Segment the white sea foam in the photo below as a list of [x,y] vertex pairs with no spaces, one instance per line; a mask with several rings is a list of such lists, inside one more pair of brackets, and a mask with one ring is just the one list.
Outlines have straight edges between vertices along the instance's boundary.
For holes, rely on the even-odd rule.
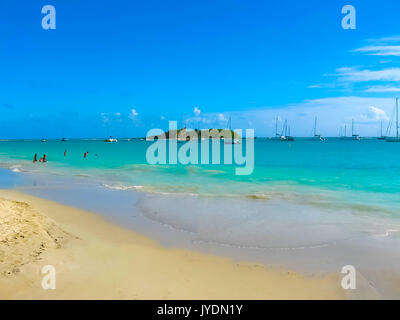
[[23,172],[25,171],[20,167],[22,166],[15,165],[17,166],[12,166],[10,167],[11,171],[18,173]]
[[400,230],[396,229],[387,229],[389,230],[385,230],[384,233],[380,234],[377,234],[374,236],[379,237],[390,237],[392,235],[396,234],[400,232]]
[[140,190],[144,188],[144,186],[136,185],[138,186],[131,186],[119,185],[115,185],[103,184],[103,186],[109,189],[118,190]]

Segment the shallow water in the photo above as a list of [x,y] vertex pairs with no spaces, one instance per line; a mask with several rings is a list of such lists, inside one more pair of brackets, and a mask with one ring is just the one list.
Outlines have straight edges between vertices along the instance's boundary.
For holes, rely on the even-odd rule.
[[[338,139],[329,139],[325,142],[302,140],[288,143],[276,141],[256,139],[254,151],[255,159],[255,168],[253,174],[246,176],[235,176],[235,165],[148,165],[146,161],[146,150],[151,143],[144,141],[136,141],[113,143],[92,140],[50,141],[43,143],[39,141],[0,141],[0,164],[15,171],[48,172],[70,175],[81,175],[91,177],[117,188],[127,188],[139,186],[153,192],[188,193],[203,195],[263,197],[275,196],[279,194],[296,193],[335,197],[339,200],[366,205],[378,205],[383,207],[399,209],[400,181],[400,146],[379,140],[345,141]],[[45,164],[32,164],[31,160],[35,153],[47,155],[49,162]],[[88,158],[84,159],[82,154],[86,151],[90,152]],[[221,158],[223,158],[223,144],[221,144]],[[62,156],[67,149],[67,157]]]
[[0,168],[0,189],[9,189],[17,186],[20,185],[21,181],[19,175],[7,169],[4,169]]

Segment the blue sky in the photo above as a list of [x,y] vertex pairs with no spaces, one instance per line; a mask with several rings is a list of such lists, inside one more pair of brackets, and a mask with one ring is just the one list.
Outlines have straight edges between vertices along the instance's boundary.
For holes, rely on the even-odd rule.
[[[10,138],[136,136],[144,135],[152,127],[168,128],[168,120],[181,120],[182,114],[189,127],[224,127],[231,115],[233,128],[254,128],[257,136],[272,136],[276,116],[290,121],[293,135],[310,136],[314,117],[318,115],[320,131],[325,135],[337,135],[341,126],[355,119],[358,132],[363,135],[377,135],[381,119],[386,124],[392,112],[395,96],[400,94],[400,2],[393,0],[372,1],[368,0],[334,1],[308,0],[267,1],[219,0],[187,1],[80,1],[74,0],[24,1],[2,1],[0,5],[0,138]],[[357,13],[357,30],[343,30],[341,8],[347,4],[354,5]],[[43,30],[41,7],[51,3],[56,9],[56,30]]]

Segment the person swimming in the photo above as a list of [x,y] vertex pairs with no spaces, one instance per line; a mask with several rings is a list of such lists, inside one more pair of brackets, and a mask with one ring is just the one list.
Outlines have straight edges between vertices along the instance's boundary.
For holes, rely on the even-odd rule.
[[36,152],[33,159],[33,163],[37,162],[38,161],[37,158],[37,154]]
[[86,158],[89,152],[88,151],[84,153],[84,158]]

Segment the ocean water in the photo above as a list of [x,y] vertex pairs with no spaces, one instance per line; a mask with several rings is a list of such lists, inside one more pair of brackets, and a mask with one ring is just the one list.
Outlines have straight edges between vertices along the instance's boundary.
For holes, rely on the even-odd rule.
[[[146,161],[146,151],[152,142],[140,141],[122,141],[118,143],[106,143],[94,140],[49,141],[45,143],[38,141],[0,141],[0,166],[19,172],[48,173],[72,176],[84,176],[98,181],[111,188],[122,189],[139,189],[153,193],[188,194],[213,197],[245,197],[256,200],[281,199],[312,202],[316,205],[347,206],[362,210],[368,210],[400,217],[400,145],[379,140],[346,141],[338,139],[329,139],[324,142],[312,141],[304,139],[291,142],[256,139],[254,145],[255,166],[253,174],[246,176],[235,175],[236,165],[149,165]],[[33,164],[32,160],[35,153],[40,157],[46,153],[48,161],[46,164],[39,163]],[[87,150],[89,154],[85,160],[83,155]],[[221,144],[221,159],[223,156],[223,144]],[[67,150],[67,158],[62,154]]]

